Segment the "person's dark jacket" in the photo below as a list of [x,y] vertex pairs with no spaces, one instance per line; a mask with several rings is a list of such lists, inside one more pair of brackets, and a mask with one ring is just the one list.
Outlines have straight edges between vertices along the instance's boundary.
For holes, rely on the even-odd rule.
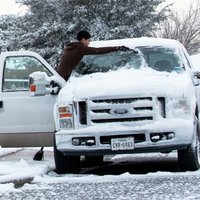
[[83,57],[84,55],[99,54],[109,53],[115,51],[119,50],[119,47],[99,47],[101,48],[88,47],[84,46],[81,42],[74,42],[67,45],[64,50],[64,53],[58,66],[57,71],[63,78],[67,81],[72,71],[75,67],[80,61]]

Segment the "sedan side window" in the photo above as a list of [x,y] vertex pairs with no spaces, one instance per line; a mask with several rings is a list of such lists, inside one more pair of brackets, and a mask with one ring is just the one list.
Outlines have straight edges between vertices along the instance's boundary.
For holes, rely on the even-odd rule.
[[28,56],[11,56],[6,58],[4,65],[4,66],[3,87],[4,88],[2,88],[4,92],[15,91],[28,91],[28,84],[29,74],[30,74],[36,71],[46,72],[48,76],[51,76],[52,74],[41,62],[34,57]]

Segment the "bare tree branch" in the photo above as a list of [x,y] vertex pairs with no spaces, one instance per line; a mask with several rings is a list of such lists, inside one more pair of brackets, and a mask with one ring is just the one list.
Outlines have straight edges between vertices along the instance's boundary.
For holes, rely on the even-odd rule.
[[195,5],[192,1],[187,12],[184,12],[182,16],[175,11],[170,11],[167,19],[163,22],[158,25],[158,29],[156,33],[154,33],[154,36],[157,37],[168,38],[175,39],[181,42],[186,48],[191,55],[200,51],[200,4],[198,1]]

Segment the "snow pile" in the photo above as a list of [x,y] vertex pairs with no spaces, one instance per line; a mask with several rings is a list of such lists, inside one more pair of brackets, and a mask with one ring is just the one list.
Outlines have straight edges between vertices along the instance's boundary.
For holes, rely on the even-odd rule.
[[39,174],[43,174],[50,170],[50,169],[46,164],[44,165],[39,165],[36,163],[31,164],[31,165],[26,161],[22,159],[18,162],[14,163],[9,161],[10,162],[3,161],[0,166],[0,173],[4,175],[0,176],[0,183],[4,182],[8,182],[13,180],[17,180],[29,178]]
[[10,192],[19,192],[20,190],[15,188],[13,183],[11,182],[15,181],[23,181],[21,180],[31,179],[40,175],[41,176],[45,174],[49,171],[53,169],[55,167],[52,165],[50,166],[49,164],[45,163],[36,162],[31,164],[26,161],[22,159],[20,161],[15,163],[11,161],[9,162],[3,161],[5,162],[1,162],[0,167],[1,174],[0,175],[0,194],[2,194]]
[[1,148],[0,146],[0,156],[4,156],[18,151],[22,149],[20,148]]
[[[41,176],[54,169],[55,169],[53,157],[52,159],[45,160],[47,159],[38,162],[33,160],[32,159],[31,153],[27,154],[28,157],[22,158],[24,159],[13,156],[10,156],[13,158],[6,157],[1,157],[12,153],[23,149],[17,148],[18,149],[12,148],[0,148],[0,154],[1,158],[0,163],[0,195],[3,194],[10,192],[19,192],[20,190],[15,188],[15,186],[13,182],[23,182],[23,180],[33,179],[35,177],[40,175]],[[25,156],[21,156],[19,157],[23,157]]]
[[2,194],[12,192],[17,192],[21,190],[19,190],[14,188],[14,184],[13,183],[10,183],[6,184],[0,184],[0,194],[4,193]]

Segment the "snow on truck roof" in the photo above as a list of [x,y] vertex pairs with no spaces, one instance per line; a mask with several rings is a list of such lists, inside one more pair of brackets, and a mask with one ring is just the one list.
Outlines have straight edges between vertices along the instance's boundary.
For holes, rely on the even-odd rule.
[[92,41],[90,44],[90,46],[98,47],[105,46],[119,46],[123,45],[128,47],[133,48],[140,46],[160,46],[171,47],[176,48],[181,46],[183,45],[179,42],[175,40],[171,39],[158,38],[146,37],[142,37],[140,38],[132,38],[122,39],[110,40],[96,41]]

